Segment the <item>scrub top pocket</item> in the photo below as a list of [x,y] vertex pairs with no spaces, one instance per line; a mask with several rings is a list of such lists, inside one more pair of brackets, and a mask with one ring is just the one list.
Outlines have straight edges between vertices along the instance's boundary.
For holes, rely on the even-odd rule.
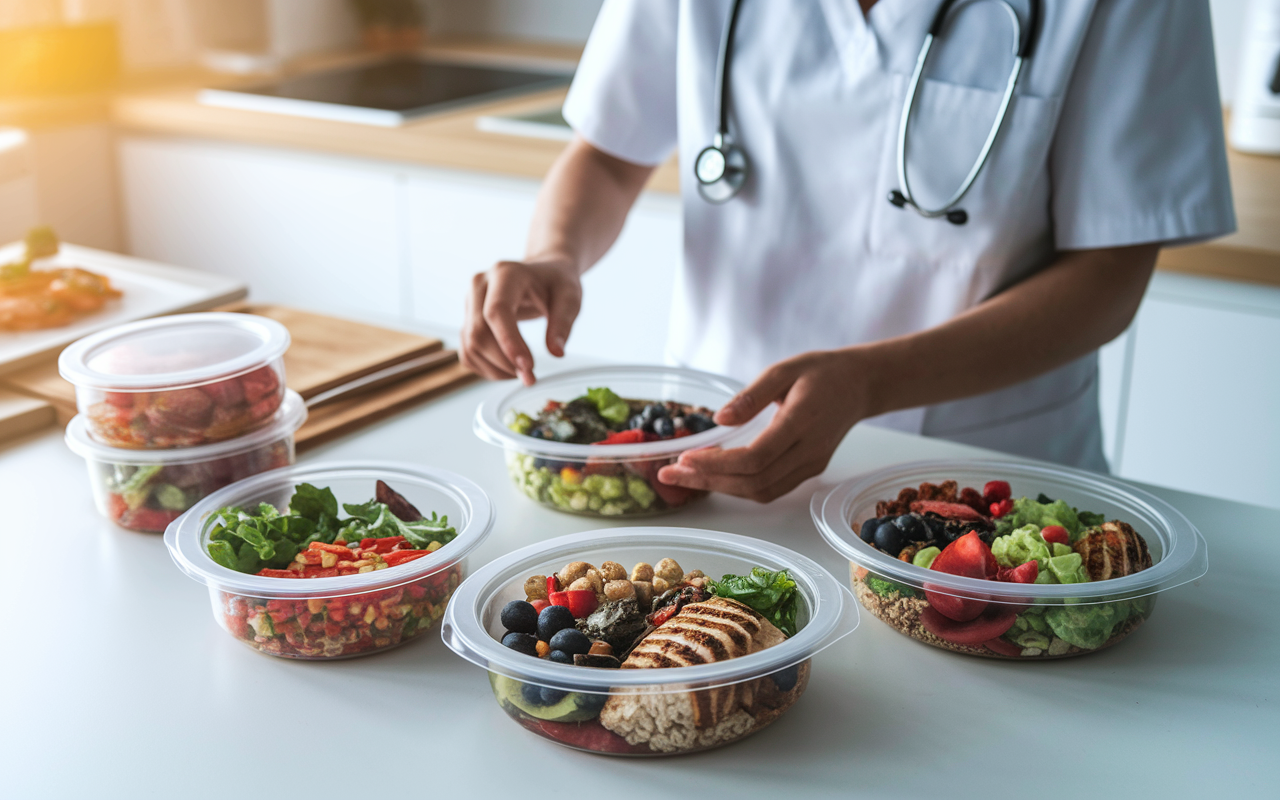
[[[971,188],[956,207],[967,211],[968,221],[960,226],[941,218],[925,218],[909,207],[899,209],[887,201],[892,191],[901,189],[898,171],[899,112],[905,99],[909,76],[895,76],[893,107],[895,111],[884,130],[868,245],[871,253],[918,266],[1008,264],[1035,247],[1044,230],[1050,226],[1050,188],[1048,156],[1060,104],[1059,99],[1017,94],[1010,103],[1007,117],[987,161]],[[999,110],[1002,92],[922,78],[911,120],[908,142],[908,177],[917,202],[924,208],[938,208],[957,190],[974,164]]]

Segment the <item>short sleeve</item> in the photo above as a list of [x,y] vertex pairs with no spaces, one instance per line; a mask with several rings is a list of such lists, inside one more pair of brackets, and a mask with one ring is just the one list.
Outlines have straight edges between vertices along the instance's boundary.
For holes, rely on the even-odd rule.
[[595,22],[563,108],[563,115],[572,128],[592,145],[613,156],[642,165],[658,165],[667,159],[677,145],[676,81],[678,0],[606,0]]
[[1052,204],[1056,246],[1063,250],[1108,247],[1158,242],[1183,244],[1224,235],[1235,230],[1209,13],[1208,0],[1099,0],[1065,96],[1051,156]]

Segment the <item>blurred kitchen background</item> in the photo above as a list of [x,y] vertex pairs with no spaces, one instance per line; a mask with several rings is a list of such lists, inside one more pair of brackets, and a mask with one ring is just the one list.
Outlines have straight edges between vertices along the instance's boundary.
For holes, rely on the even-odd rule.
[[[231,276],[250,285],[252,299],[389,323],[457,329],[470,276],[501,258],[520,258],[538,184],[568,135],[557,116],[565,85],[600,6],[599,0],[0,0],[0,243],[14,241],[34,224],[51,224],[67,242]],[[1223,103],[1241,122],[1231,160],[1240,232],[1221,241],[1167,251],[1134,327],[1104,350],[1103,408],[1109,458],[1122,477],[1280,508],[1280,156],[1280,94],[1280,3],[1269,0],[1212,0]],[[569,349],[619,361],[661,361],[674,273],[682,253],[678,170],[674,162],[659,169],[616,247],[586,280],[587,303]],[[484,69],[418,80],[421,97],[405,99],[378,82],[387,74],[366,68],[422,59]],[[348,102],[363,91],[381,98],[364,118]],[[402,117],[385,115],[399,103]]]

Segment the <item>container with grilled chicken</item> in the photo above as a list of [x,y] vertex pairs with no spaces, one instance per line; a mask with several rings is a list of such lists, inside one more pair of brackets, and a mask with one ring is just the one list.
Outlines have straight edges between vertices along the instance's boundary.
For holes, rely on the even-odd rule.
[[861,605],[889,627],[919,642],[961,654],[1021,661],[1054,659],[1097,652],[1126,640],[1151,618],[1158,594],[1200,578],[1207,570],[1206,541],[1184,515],[1155,496],[1110,477],[1057,466],[987,460],[917,462],[896,466],[860,477],[814,495],[810,508],[815,523],[828,543],[850,561],[850,582]]
[[640,527],[583,532],[528,546],[488,564],[462,583],[445,613],[442,638],[455,653],[486,670],[498,707],[528,731],[574,749],[613,755],[659,756],[706,750],[735,742],[765,728],[799,700],[810,681],[813,655],[855,630],[859,611],[851,593],[811,559],[772,543],[721,532],[682,528]]

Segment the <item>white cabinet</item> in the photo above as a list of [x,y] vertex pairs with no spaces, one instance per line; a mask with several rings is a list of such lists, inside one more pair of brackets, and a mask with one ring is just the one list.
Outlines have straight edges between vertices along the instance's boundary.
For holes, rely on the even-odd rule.
[[127,233],[133,255],[232,276],[249,283],[255,300],[372,317],[407,317],[410,302],[403,290],[404,257],[399,214],[399,176],[395,168],[368,162],[217,143],[166,139],[128,138],[121,143],[120,156]]
[[1280,289],[1165,273],[1156,276],[1125,342],[1126,368],[1112,464],[1115,471],[1125,477],[1204,494],[1280,507],[1280,340]]
[[[437,170],[415,170],[408,181],[408,218],[415,319],[456,327],[461,324],[472,275],[502,260],[521,259],[539,185],[534,181]],[[663,355],[671,295],[682,247],[679,200],[673,197],[644,195],[638,203],[613,249],[584,278],[584,304],[567,346],[576,353],[634,362],[661,362]],[[521,325],[537,354],[546,331],[541,321]]]

